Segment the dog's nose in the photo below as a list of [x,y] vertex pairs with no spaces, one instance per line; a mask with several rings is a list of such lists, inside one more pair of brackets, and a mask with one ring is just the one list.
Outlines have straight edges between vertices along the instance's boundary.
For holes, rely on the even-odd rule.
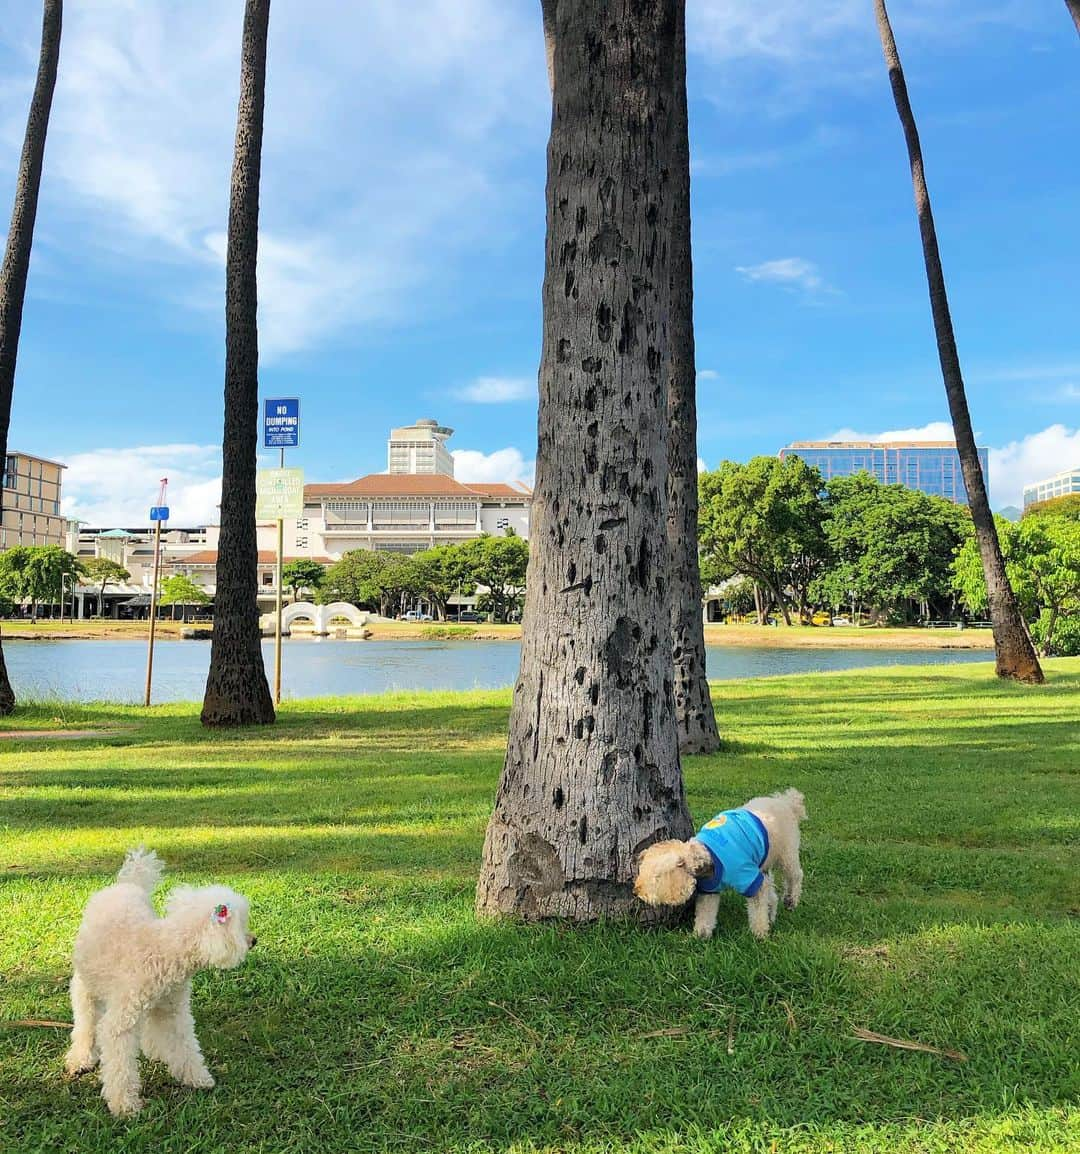
[[248,944],[249,948],[253,948],[257,943],[257,936],[250,934]]

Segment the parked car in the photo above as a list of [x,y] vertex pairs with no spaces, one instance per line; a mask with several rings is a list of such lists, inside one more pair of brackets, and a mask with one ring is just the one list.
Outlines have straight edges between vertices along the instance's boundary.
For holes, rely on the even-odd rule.
[[433,617],[429,614],[418,611],[409,611],[403,615],[403,620],[413,622],[429,622],[433,621]]
[[476,611],[467,610],[459,613],[456,620],[463,623],[479,623],[484,620],[484,616]]

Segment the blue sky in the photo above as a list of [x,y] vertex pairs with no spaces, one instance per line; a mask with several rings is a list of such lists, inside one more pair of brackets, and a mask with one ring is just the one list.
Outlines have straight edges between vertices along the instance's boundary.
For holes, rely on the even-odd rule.
[[[289,458],[318,482],[384,469],[386,430],[428,415],[454,427],[459,477],[481,480],[529,479],[535,450],[535,381],[539,352],[548,94],[537,0],[375,0],[361,5],[323,0],[274,0],[271,17],[260,249],[261,383],[265,394],[303,397],[304,445]],[[868,0],[690,0],[689,49],[701,457],[707,465],[774,451],[792,439],[939,429],[947,414],[933,340],[906,160]],[[167,473],[175,522],[209,519],[217,502],[223,366],[223,255],[239,67],[240,0],[69,0],[18,368],[10,446],[68,462],[66,509],[97,524],[140,522]],[[1018,503],[1022,482],[1080,464],[1080,119],[1080,46],[1062,0],[905,0],[892,14],[920,127],[974,423],[991,454],[992,503]],[[39,5],[0,0],[0,204],[9,205],[38,49]]]

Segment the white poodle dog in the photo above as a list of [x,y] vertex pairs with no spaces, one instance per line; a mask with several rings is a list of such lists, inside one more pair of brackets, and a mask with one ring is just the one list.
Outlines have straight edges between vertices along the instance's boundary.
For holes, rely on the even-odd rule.
[[248,933],[248,900],[225,886],[177,887],[168,896],[165,917],[158,917],[149,898],[161,881],[164,865],[153,851],[129,850],[115,883],[90,897],[75,943],[71,990],[73,1029],[65,1066],[69,1076],[92,1069],[100,1059],[103,1096],[113,1115],[132,1115],[141,1108],[138,1052],[165,1063],[173,1077],[186,1087],[209,1088],[214,1085],[196,1038],[190,1005],[192,976],[203,968],[231,969],[242,963],[256,939]]
[[799,856],[800,838],[799,823],[807,816],[803,795],[794,788],[772,796],[756,797],[737,809],[715,815],[690,841],[663,841],[646,849],[640,856],[634,893],[650,905],[683,905],[696,894],[694,934],[709,939],[715,930],[722,889],[732,889],[746,897],[750,931],[759,939],[767,937],[776,916],[777,895],[772,876],[773,866],[779,866],[784,875],[784,907],[794,909],[800,899],[803,877]]

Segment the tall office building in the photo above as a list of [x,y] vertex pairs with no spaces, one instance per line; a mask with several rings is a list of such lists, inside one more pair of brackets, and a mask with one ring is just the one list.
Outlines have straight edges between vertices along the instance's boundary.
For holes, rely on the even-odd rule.
[[413,426],[392,429],[388,444],[388,473],[393,474],[440,474],[452,477],[454,473],[453,459],[445,443],[453,434],[453,429],[440,426],[431,418],[418,420]]
[[64,545],[66,540],[66,521],[60,512],[63,464],[21,452],[8,452],[0,490],[0,550],[21,546]]
[[1080,467],[1069,470],[1064,470],[1045,480],[1034,482],[1024,487],[1023,494],[1023,505],[1026,510],[1030,505],[1057,497],[1080,493]]
[[[867,472],[886,484],[896,484],[948,499],[960,504],[968,504],[958,453],[954,442],[797,441],[780,450],[781,459],[794,455],[820,470],[825,480]],[[988,491],[990,484],[987,450],[979,447],[978,452]]]

